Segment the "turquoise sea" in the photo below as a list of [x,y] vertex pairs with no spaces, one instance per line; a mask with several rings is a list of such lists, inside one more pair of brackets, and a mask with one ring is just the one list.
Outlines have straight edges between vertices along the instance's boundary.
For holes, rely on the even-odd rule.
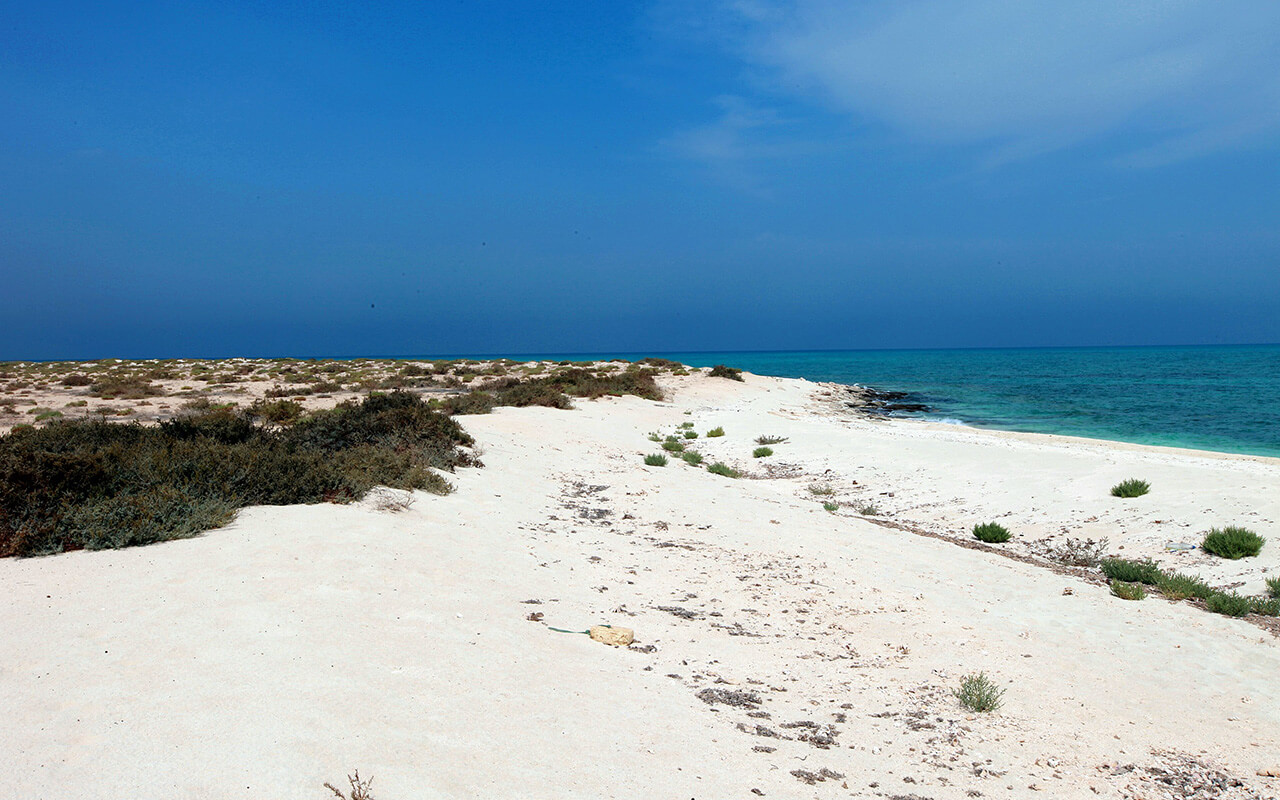
[[[1280,457],[1280,345],[1231,346],[776,352],[650,353],[700,367],[722,363],[759,374],[852,384],[909,392],[934,410],[922,416],[986,428],[1071,435],[1147,444]],[[618,357],[637,358],[638,354],[622,354]]]

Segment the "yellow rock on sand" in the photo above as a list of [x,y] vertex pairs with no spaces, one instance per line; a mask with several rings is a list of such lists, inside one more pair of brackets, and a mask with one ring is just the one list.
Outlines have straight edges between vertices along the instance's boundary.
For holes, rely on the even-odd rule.
[[590,638],[596,641],[613,646],[629,646],[634,640],[634,631],[628,628],[597,625],[589,629]]

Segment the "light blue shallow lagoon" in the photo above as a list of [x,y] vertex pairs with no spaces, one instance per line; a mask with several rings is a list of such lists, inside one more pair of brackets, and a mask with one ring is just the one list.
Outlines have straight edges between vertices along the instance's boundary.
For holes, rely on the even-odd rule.
[[[978,427],[1079,436],[1147,444],[1280,457],[1280,345],[1237,346],[782,352],[650,353],[696,366],[725,364],[759,374],[863,385],[879,389],[907,391],[933,410],[926,414],[908,415],[952,421]],[[558,356],[562,358],[602,357],[596,356]],[[628,359],[640,354],[617,354]]]

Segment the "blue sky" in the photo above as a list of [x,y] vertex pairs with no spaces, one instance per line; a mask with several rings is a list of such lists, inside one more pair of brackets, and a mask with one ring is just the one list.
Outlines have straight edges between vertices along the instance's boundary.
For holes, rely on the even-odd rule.
[[430,354],[1280,342],[1280,4],[1269,2],[1023,2],[987,0],[644,2],[221,3],[0,3],[0,359],[178,356]]

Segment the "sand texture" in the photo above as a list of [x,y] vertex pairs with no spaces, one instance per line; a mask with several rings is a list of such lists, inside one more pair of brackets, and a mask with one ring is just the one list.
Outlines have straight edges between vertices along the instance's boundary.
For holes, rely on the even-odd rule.
[[[1096,572],[1056,566],[1039,557],[1067,539],[1106,538],[1110,552],[1201,574],[1214,585],[1259,595],[1265,577],[1280,574],[1280,461],[856,417],[841,403],[839,387],[746,375],[744,383],[698,375],[663,378],[666,403],[627,397],[575,402],[576,409],[510,408],[459,419],[478,442],[485,468],[460,470],[451,496],[416,495],[407,510],[374,496],[358,504],[246,508],[232,525],[197,538],[132,549],[0,562],[6,600],[0,630],[0,798],[328,798],[354,768],[373,778],[374,798],[971,798],[1265,798],[1279,795],[1280,743],[1280,646],[1265,620],[1227,618],[1155,596],[1134,603],[1113,597]],[[689,446],[748,473],[735,481],[673,459],[666,467],[644,467],[651,432],[671,433],[688,421],[700,435]],[[1259,557],[1233,562],[1165,548],[1226,524],[1245,525],[1270,539]],[[1003,707],[989,715],[967,712],[951,694],[964,676],[982,670],[1006,690]],[[1015,533],[1007,545],[972,548],[969,527],[995,519]],[[601,623],[634,630],[631,646],[607,646],[579,632]],[[1124,501],[1107,489],[1130,476],[1151,481],[1151,494]],[[758,435],[786,437],[768,458],[751,458]]]

